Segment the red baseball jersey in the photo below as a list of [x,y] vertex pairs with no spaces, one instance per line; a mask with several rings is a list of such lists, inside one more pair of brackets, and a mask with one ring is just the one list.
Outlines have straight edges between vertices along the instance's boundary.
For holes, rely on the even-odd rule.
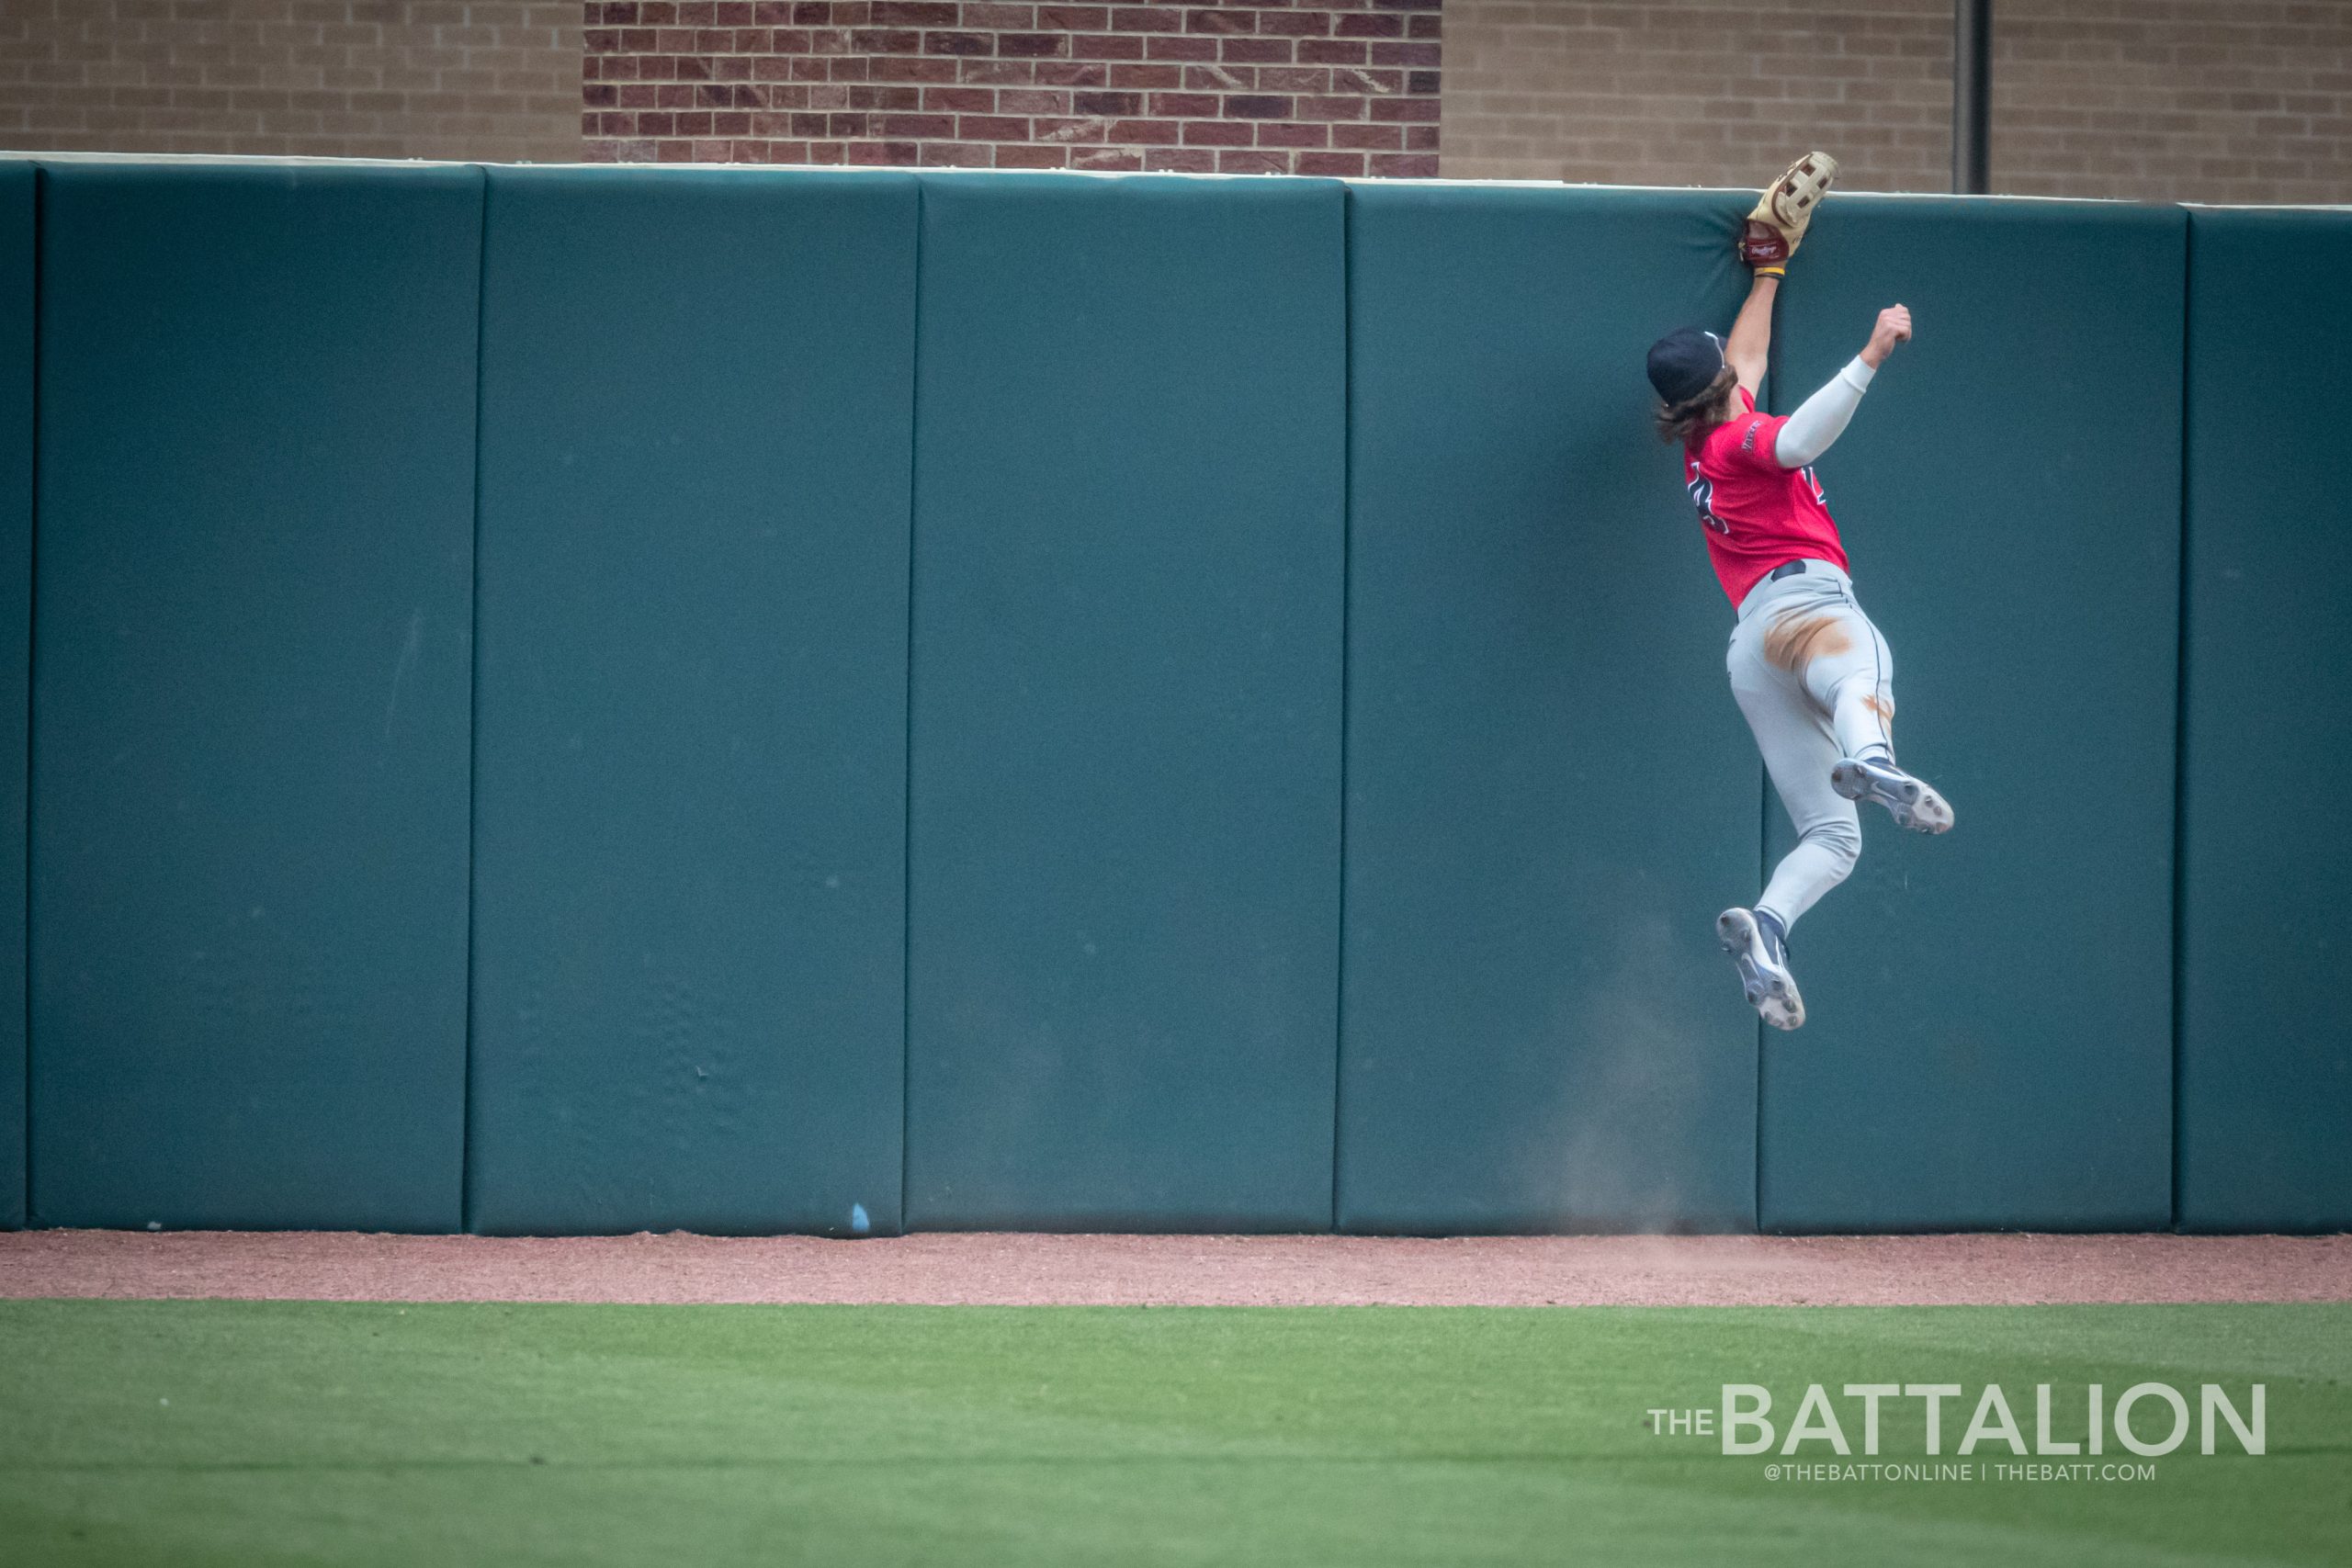
[[1746,412],[1714,429],[1685,452],[1685,481],[1702,525],[1710,557],[1724,589],[1736,607],[1772,569],[1795,558],[1819,559],[1849,569],[1839,534],[1811,466],[1793,470],[1781,468],[1773,455],[1774,443],[1786,417],[1757,413],[1749,390],[1740,387],[1736,394]]

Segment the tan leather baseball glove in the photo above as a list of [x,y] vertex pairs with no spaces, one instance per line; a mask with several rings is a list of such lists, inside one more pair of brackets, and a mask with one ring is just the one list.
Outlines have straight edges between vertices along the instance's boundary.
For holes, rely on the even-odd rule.
[[1815,151],[1798,160],[1775,182],[1764,190],[1758,202],[1747,220],[1738,241],[1740,261],[1762,272],[1779,273],[1798,247],[1816,207],[1835,180],[1838,164],[1828,153]]

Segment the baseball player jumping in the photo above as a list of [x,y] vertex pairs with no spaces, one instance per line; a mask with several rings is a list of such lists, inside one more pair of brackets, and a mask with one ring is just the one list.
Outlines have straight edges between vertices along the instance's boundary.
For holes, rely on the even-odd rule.
[[1647,374],[1662,402],[1656,418],[1662,438],[1682,445],[1685,478],[1717,577],[1738,614],[1726,660],[1731,687],[1799,837],[1753,908],[1727,908],[1717,920],[1720,942],[1735,961],[1747,999],[1772,1027],[1794,1031],[1806,1015],[1786,952],[1789,929],[1852,870],[1861,847],[1856,801],[1878,801],[1902,827],[1937,835],[1951,828],[1954,813],[1938,792],[1895,765],[1891,734],[1893,660],[1888,644],[1855,600],[1847,555],[1812,466],[1845,429],[1876,371],[1913,331],[1908,310],[1898,304],[1881,311],[1866,345],[1840,372],[1786,418],[1756,412],[1755,394],[1765,374],[1774,298],[1815,207],[1836,176],[1835,161],[1817,152],[1799,161],[1765,194],[1745,226],[1738,248],[1756,275],[1727,340],[1691,326],[1669,333],[1648,351]]

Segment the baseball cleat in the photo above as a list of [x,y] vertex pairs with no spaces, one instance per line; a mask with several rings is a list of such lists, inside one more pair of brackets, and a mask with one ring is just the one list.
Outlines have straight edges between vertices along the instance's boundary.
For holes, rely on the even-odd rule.
[[1771,1027],[1792,1032],[1804,1023],[1804,1006],[1781,943],[1757,919],[1749,909],[1734,907],[1718,917],[1718,935],[1724,950],[1734,958],[1746,999]]
[[1836,763],[1829,778],[1835,793],[1852,801],[1872,800],[1885,807],[1900,827],[1933,835],[1948,831],[1954,824],[1953,809],[1933,788],[1887,761],[1846,758]]
[[1783,266],[1799,246],[1815,210],[1834,182],[1838,168],[1836,160],[1825,152],[1814,152],[1798,160],[1771,186],[1766,188],[1744,224],[1738,245],[1739,259],[1750,266]]

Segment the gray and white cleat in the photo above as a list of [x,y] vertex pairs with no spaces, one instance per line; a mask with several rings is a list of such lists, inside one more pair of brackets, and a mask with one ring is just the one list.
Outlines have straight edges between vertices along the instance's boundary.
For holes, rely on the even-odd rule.
[[1948,831],[1954,824],[1953,809],[1933,787],[1888,762],[1847,757],[1834,765],[1829,777],[1834,792],[1852,801],[1872,800],[1885,807],[1900,827],[1933,835]]
[[1781,945],[1748,909],[1734,907],[1718,917],[1718,934],[1724,950],[1734,958],[1747,1001],[1757,1009],[1765,1022],[1779,1030],[1794,1031],[1805,1021],[1804,1007]]

